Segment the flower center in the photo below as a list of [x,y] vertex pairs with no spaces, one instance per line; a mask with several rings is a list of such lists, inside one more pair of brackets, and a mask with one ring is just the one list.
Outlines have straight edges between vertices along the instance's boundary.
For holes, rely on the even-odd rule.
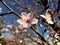
[[30,20],[26,20],[26,23],[30,23],[31,21]]

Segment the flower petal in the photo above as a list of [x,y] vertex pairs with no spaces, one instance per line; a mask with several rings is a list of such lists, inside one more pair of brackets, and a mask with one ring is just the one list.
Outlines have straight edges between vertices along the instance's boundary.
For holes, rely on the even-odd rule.
[[31,24],[35,24],[39,21],[37,19],[33,18]]
[[39,15],[44,18],[45,18],[45,15]]
[[29,16],[32,14],[30,13],[26,14]]
[[21,15],[21,17],[23,20],[30,19],[30,17],[31,13],[26,14],[26,12],[22,12]]
[[57,42],[57,45],[60,45],[60,42]]
[[22,12],[21,15],[26,15],[26,12]]
[[17,21],[19,24],[23,24],[23,23],[22,19],[18,19]]
[[28,28],[32,25],[31,24],[25,23],[24,22],[23,27]]
[[20,24],[18,27],[19,29],[23,29],[24,28],[23,25]]
[[24,19],[26,19],[26,14],[27,16],[26,12],[22,12],[21,14],[21,18]]
[[46,21],[50,24],[54,24],[54,22],[50,21]]

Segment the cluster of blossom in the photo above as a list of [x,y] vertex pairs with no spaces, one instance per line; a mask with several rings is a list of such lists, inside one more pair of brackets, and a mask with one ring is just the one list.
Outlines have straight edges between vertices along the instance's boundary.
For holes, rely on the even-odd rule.
[[[22,12],[21,15],[21,19],[18,19],[17,22],[21,25],[26,28],[30,27],[32,24],[36,24],[38,21],[38,19],[34,18],[32,14],[30,13],[27,14],[26,12]],[[45,15],[39,15],[44,18],[45,18],[47,23],[49,24],[53,24],[54,22],[52,20],[51,14],[50,14],[47,12],[51,10],[49,9],[48,8]]]
[[[34,15],[30,13],[27,14],[26,12],[22,12],[21,15],[21,19],[18,19],[17,21],[22,27],[27,28],[31,27],[31,25],[36,24],[38,21],[38,19],[34,17]],[[53,25],[54,23],[54,21],[52,21],[52,17],[50,13],[49,14],[50,9],[48,9],[47,8],[46,13],[45,15],[40,15],[41,17],[45,19],[47,23]],[[56,34],[57,34],[57,33],[56,32]]]

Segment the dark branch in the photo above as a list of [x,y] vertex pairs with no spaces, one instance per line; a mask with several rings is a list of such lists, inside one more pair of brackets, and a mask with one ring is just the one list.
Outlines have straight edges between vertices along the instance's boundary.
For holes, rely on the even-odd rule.
[[1,3],[3,1],[1,0],[0,0]]
[[30,27],[39,37],[41,40],[49,45],[50,45],[49,42],[46,41],[43,36],[42,36],[32,27]]
[[11,14],[14,13],[10,11],[2,14],[0,14],[0,16],[3,16],[7,14]]
[[9,10],[13,12],[13,15],[14,13],[17,17],[21,18],[19,14],[12,10],[14,9],[10,8],[10,6],[9,6],[3,1],[2,0],[2,4],[4,4]]

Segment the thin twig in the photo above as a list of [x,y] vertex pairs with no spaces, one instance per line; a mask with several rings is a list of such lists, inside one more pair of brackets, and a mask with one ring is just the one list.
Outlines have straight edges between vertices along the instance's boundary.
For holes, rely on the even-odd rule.
[[20,2],[20,4],[17,0],[13,0],[23,8],[29,11],[30,13],[32,11],[31,8],[27,7]]
[[3,16],[7,14],[11,14],[14,13],[10,11],[2,14],[0,14],[0,16]]

